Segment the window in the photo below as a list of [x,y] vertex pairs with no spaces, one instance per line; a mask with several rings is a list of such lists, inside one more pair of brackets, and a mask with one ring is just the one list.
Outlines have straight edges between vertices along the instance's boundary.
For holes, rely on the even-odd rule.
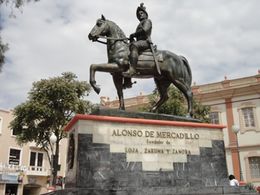
[[219,118],[219,113],[217,112],[212,112],[209,114],[210,122],[214,124],[219,124],[220,123]]
[[43,153],[39,152],[31,152],[30,155],[30,165],[32,170],[36,170],[40,171],[42,169],[43,163]]
[[16,136],[17,135],[19,134],[19,131],[15,130],[12,129],[12,135]]
[[249,167],[251,176],[251,178],[256,179],[256,178],[260,178],[260,157],[249,157],[248,159],[249,163]]
[[244,127],[248,128],[253,127],[255,127],[255,123],[253,109],[252,107],[247,107],[249,108],[243,108],[241,109],[243,117],[244,123]]
[[247,131],[260,131],[259,125],[257,119],[256,104],[255,104],[251,102],[247,102],[240,105],[240,108],[238,108],[240,124],[241,129],[241,133],[245,133]]
[[19,165],[20,163],[20,158],[21,150],[17,149],[10,149],[9,158],[9,164],[12,165]]

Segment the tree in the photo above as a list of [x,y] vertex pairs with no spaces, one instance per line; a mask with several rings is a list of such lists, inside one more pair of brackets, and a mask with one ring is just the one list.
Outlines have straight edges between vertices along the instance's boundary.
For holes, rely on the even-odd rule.
[[[68,73],[62,73],[62,76],[48,79],[43,79],[37,82],[34,82],[31,90],[29,91],[27,101],[14,108],[14,118],[9,127],[17,134],[16,138],[19,144],[23,144],[29,142],[35,142],[38,147],[40,147],[46,151],[50,164],[53,164],[53,185],[56,182],[59,153],[59,143],[67,134],[62,130],[76,113],[86,113],[90,112],[93,106],[90,102],[83,99],[86,93],[90,91],[90,85],[83,81],[77,81],[75,74],[66,72]],[[53,132],[57,138],[54,148],[53,148],[49,138]],[[55,151],[52,150],[55,148]],[[52,155],[53,161],[51,158]]]
[[[157,113],[172,114],[170,115],[185,116],[187,113],[187,106],[186,101],[183,95],[176,87],[172,86],[169,87],[168,94],[169,98],[162,106],[158,108]],[[209,116],[210,108],[209,106],[205,106],[199,103],[193,99],[193,117],[202,121],[203,122],[209,122]],[[142,111],[147,111],[151,110],[152,106],[156,103],[159,97],[159,95],[157,90],[156,88],[150,96],[149,95],[149,100],[150,100],[148,105],[140,109],[144,110]]]
[[3,43],[1,37],[0,38],[0,73],[2,70],[2,68],[5,61],[5,53],[8,49],[8,45]]
[[6,5],[10,4],[8,5],[13,6],[16,8],[19,8],[23,6],[24,4],[28,2],[28,3],[32,1],[35,1],[36,2],[40,0],[0,0],[0,5],[5,3]]

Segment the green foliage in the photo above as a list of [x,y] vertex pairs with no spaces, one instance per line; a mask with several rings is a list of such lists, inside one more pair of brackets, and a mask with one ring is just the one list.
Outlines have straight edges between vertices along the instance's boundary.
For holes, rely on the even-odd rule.
[[[168,114],[184,116],[186,113],[187,112],[185,107],[183,106],[185,101],[184,97],[182,95],[176,88],[172,87],[170,87],[168,91],[169,98],[157,111],[157,113],[161,113]],[[150,96],[149,95],[150,103],[150,104],[148,108],[150,110],[154,104],[158,101],[159,97],[159,94],[156,88]]]
[[253,183],[246,183],[245,188],[249,189],[251,191],[256,191],[257,190]]
[[[186,116],[187,112],[187,104],[186,100],[181,92],[176,88],[172,86],[169,87],[168,94],[169,98],[157,111],[157,113],[169,114],[173,115],[182,116]],[[203,122],[209,122],[209,116],[210,108],[209,106],[205,106],[193,100],[193,118],[199,119]],[[149,111],[158,100],[159,99],[159,95],[157,89],[155,89],[151,95],[149,97],[150,102],[149,103],[147,107],[141,108],[144,111]]]
[[[13,111],[14,117],[10,124],[10,128],[15,132],[17,141],[21,144],[34,141],[38,147],[40,147],[46,151],[49,161],[53,168],[53,182],[56,182],[59,153],[59,143],[67,134],[62,130],[72,117],[77,113],[86,113],[92,110],[92,105],[87,101],[83,99],[87,91],[90,91],[90,85],[83,81],[77,81],[75,74],[67,72],[68,73],[63,73],[61,77],[56,77],[48,79],[43,79],[37,82],[33,83],[33,86],[29,93],[27,101],[17,106]],[[57,140],[53,148],[49,138],[53,132],[57,138]],[[53,161],[51,164],[51,153],[53,156]]]
[[40,0],[0,0],[0,4],[1,4],[5,3],[6,5],[10,4],[8,5],[15,6],[15,8],[20,8],[21,7],[26,3],[28,3],[34,1],[36,2]]
[[49,138],[52,132],[57,136],[57,142],[59,142],[65,135],[63,128],[76,113],[87,113],[91,111],[92,107],[91,103],[82,99],[89,90],[90,92],[90,86],[84,81],[80,81],[74,80],[78,77],[72,73],[63,73],[61,77],[56,77],[48,79],[43,79],[37,82],[33,83],[33,86],[29,93],[28,100],[15,108],[13,114],[14,114],[14,118],[10,125],[11,129],[17,133],[17,141],[21,144],[33,141],[37,144],[47,149],[50,144]]
[[193,101],[193,118],[201,120],[201,121],[206,123],[210,123],[210,119],[209,117],[210,111],[210,107],[208,106],[203,105],[200,103],[194,100]]
[[5,53],[8,49],[8,45],[3,43],[1,37],[0,38],[0,73],[2,71],[2,67],[5,61],[5,54],[4,56]]

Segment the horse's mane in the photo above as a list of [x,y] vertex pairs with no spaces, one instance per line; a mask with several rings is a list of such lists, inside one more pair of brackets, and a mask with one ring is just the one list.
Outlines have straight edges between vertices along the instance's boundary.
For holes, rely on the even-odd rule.
[[108,20],[107,20],[110,24],[111,22],[111,26],[112,24],[115,28],[113,29],[117,32],[120,37],[121,38],[125,38],[126,37],[124,32],[122,30],[115,22]]

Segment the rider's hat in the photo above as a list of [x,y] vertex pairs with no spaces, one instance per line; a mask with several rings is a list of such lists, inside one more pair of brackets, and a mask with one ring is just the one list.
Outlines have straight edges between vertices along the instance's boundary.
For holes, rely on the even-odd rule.
[[144,3],[141,3],[139,7],[137,8],[136,13],[137,19],[138,17],[138,12],[141,11],[145,12],[148,18],[148,13],[146,11],[146,7],[144,7]]

